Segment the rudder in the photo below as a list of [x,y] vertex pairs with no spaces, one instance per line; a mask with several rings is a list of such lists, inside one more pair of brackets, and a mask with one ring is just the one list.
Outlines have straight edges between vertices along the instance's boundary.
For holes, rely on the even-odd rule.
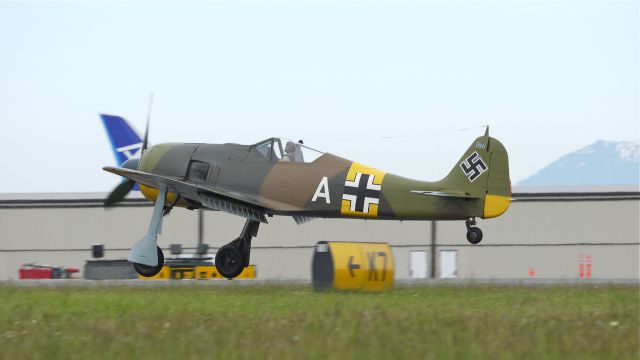
[[482,218],[491,218],[499,216],[508,209],[511,199],[511,186],[509,176],[508,156],[505,148],[501,142],[489,136],[488,126],[485,135],[474,140],[474,141],[447,176],[440,183],[444,189],[463,191],[467,195],[484,200]]

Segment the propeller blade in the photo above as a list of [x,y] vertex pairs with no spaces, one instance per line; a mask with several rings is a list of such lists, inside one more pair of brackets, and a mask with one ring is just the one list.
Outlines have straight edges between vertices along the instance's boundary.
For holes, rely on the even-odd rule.
[[131,191],[135,184],[133,180],[128,179],[118,185],[109,195],[105,201],[104,204],[105,207],[112,207],[117,203],[123,200],[127,194]]
[[153,101],[153,93],[151,93],[149,99],[148,113],[146,125],[143,142],[142,146],[141,155],[147,149],[148,143],[148,139],[149,127],[151,112]]

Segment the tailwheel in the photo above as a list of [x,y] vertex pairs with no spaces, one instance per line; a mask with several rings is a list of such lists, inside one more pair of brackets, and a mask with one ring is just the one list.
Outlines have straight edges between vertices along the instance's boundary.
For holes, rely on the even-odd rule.
[[465,224],[467,229],[467,233],[466,236],[468,241],[472,244],[476,244],[480,243],[483,238],[483,234],[480,228],[474,227],[477,223],[474,217],[466,220]]
[[240,249],[233,243],[225,245],[218,250],[215,257],[215,265],[218,272],[223,276],[229,279],[237,277],[243,270],[245,266],[244,257]]
[[132,263],[134,268],[139,275],[146,277],[151,277],[157,275],[161,271],[164,264],[164,257],[163,252],[160,247],[157,247],[157,251],[158,263],[156,266],[151,266],[139,263]]
[[483,237],[483,234],[480,228],[474,227],[472,227],[468,229],[466,236],[468,241],[472,244],[476,244],[480,243]]

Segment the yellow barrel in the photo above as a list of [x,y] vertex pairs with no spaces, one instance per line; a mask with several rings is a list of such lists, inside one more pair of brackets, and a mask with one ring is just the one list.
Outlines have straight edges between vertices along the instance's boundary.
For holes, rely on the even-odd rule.
[[392,287],[394,279],[394,265],[392,253],[388,243],[328,242],[322,241],[316,244],[313,260],[312,273],[314,288],[318,290],[326,289],[380,291],[386,290]]

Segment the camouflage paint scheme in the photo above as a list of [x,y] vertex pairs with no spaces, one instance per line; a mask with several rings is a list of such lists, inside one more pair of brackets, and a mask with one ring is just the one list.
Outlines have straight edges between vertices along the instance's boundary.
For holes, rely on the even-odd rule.
[[292,216],[299,224],[316,217],[329,218],[369,218],[395,220],[462,220],[475,217],[490,218],[503,214],[509,208],[511,193],[507,152],[499,141],[488,136],[488,128],[485,135],[476,139],[445,178],[436,182],[417,181],[384,172],[325,152],[311,163],[279,161],[274,152],[266,154],[258,148],[282,149],[280,139],[272,138],[253,145],[169,143],[155,145],[145,152],[137,165],[137,169],[105,167],[104,170],[126,177],[139,183],[141,191],[148,200],[155,202],[159,187],[163,184],[168,188],[167,203],[191,209],[201,208],[224,211],[266,223],[266,216],[281,215]]

